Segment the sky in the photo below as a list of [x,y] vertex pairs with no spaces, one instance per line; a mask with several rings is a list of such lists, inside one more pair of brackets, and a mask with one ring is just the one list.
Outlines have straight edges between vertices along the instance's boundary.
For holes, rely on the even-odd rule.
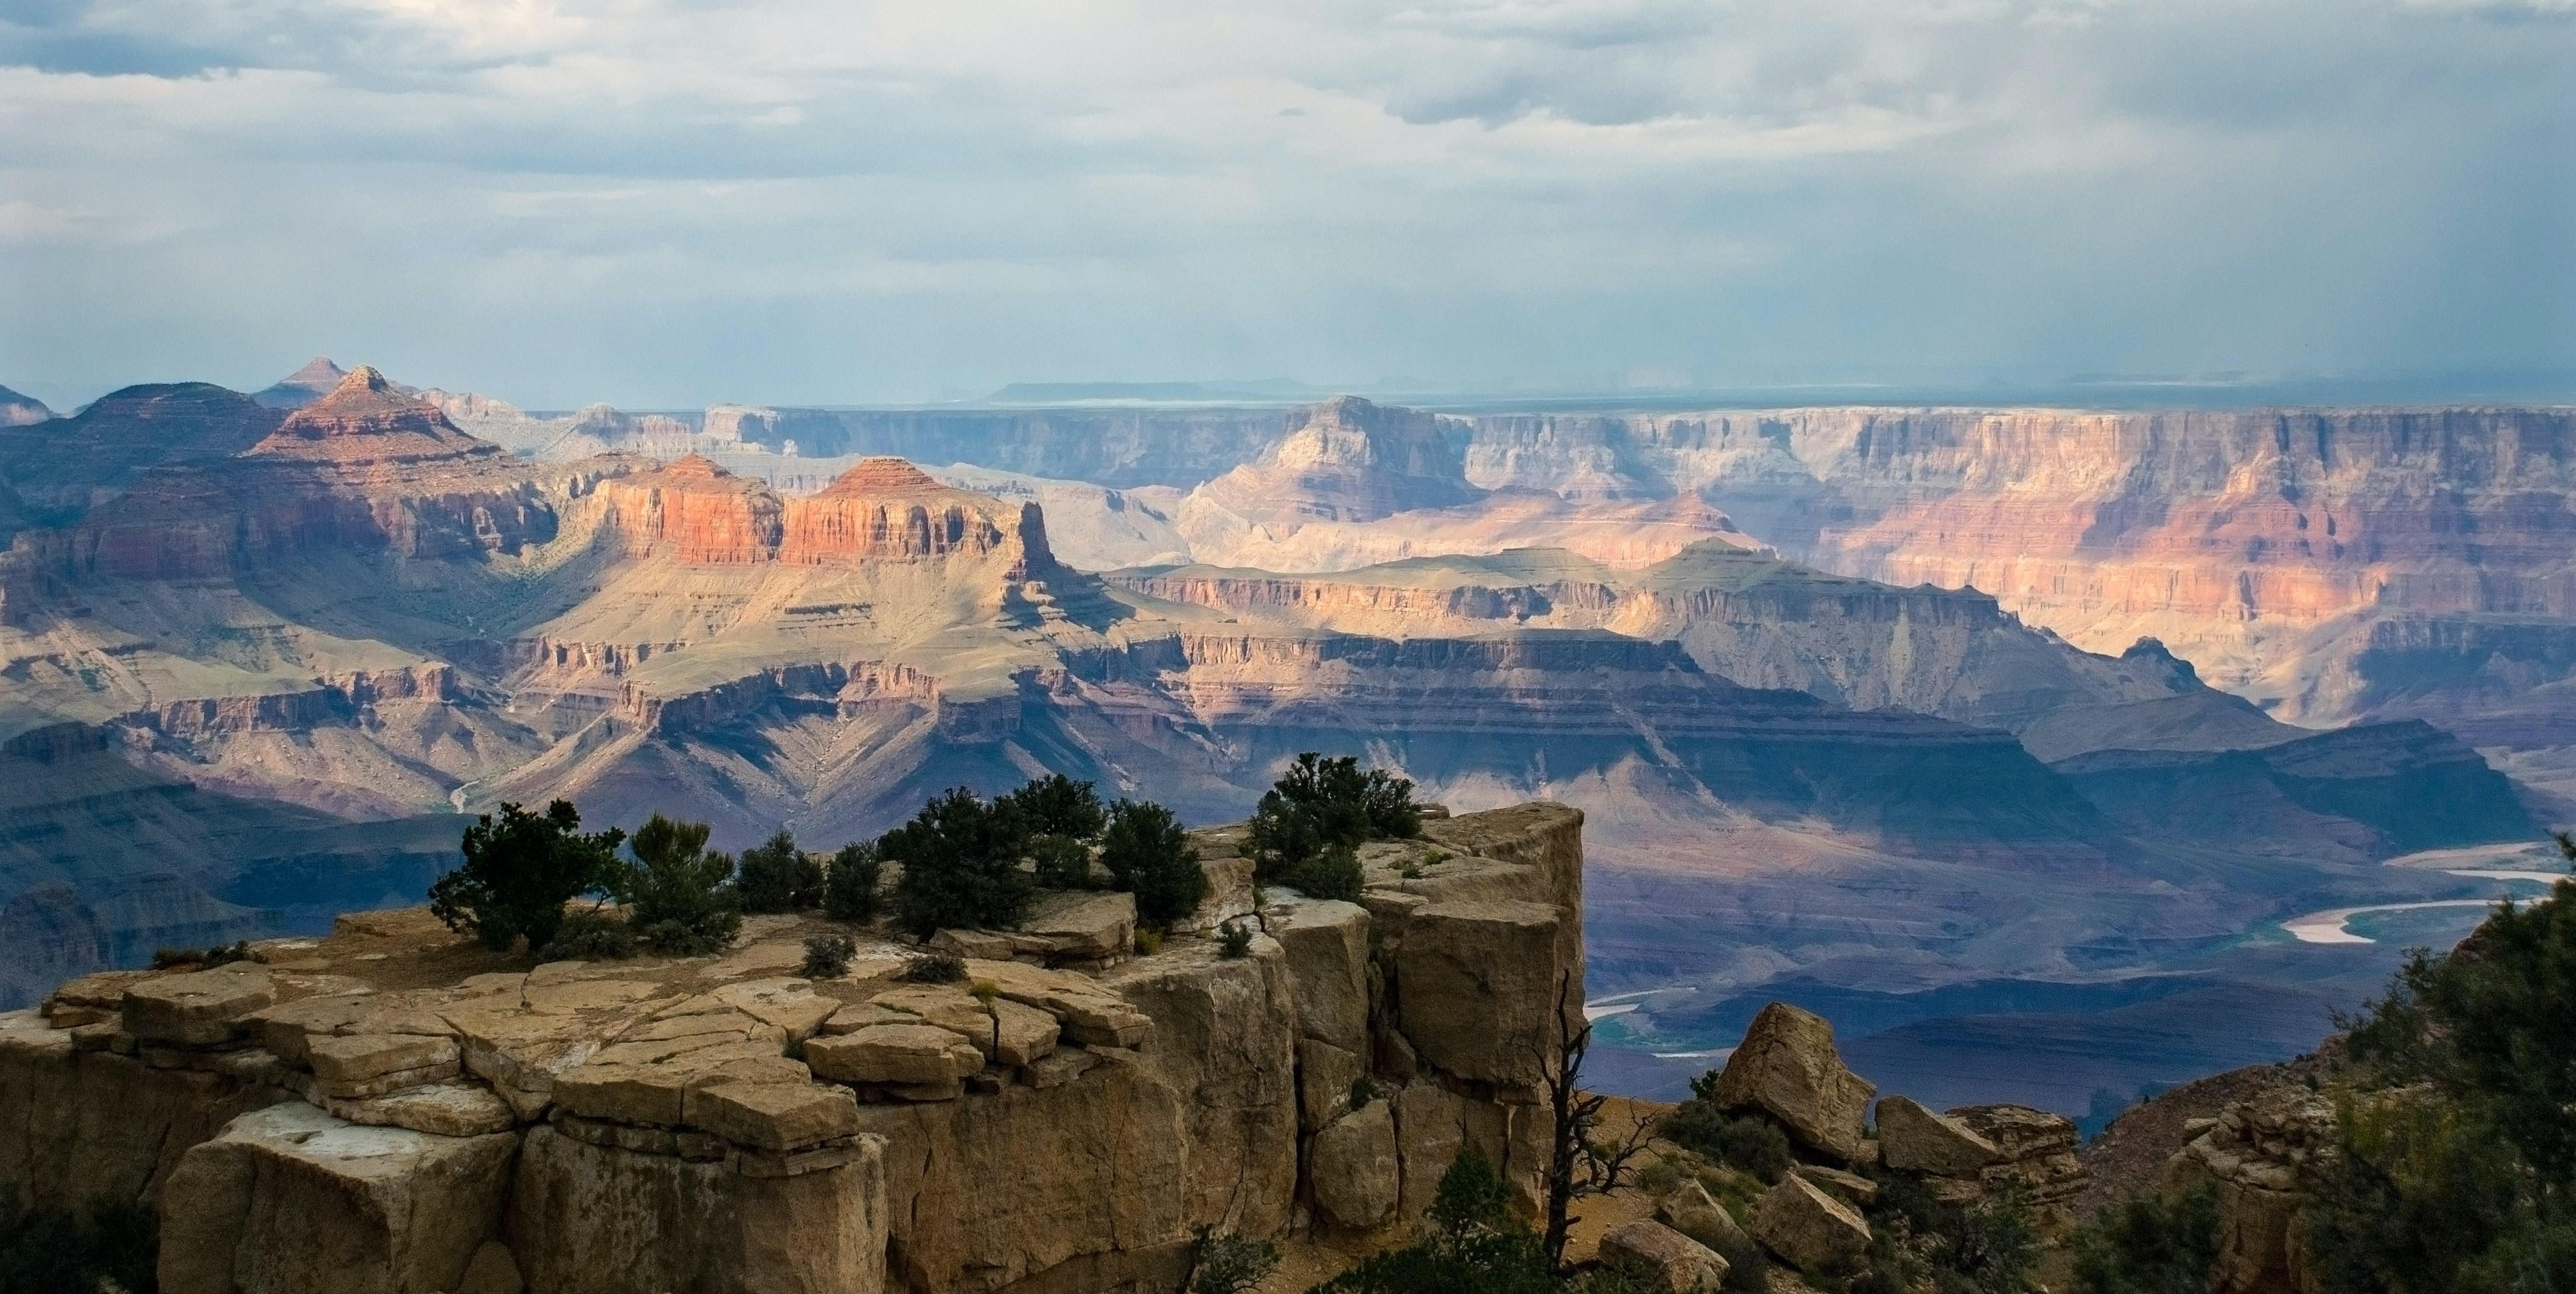
[[1005,383],[1272,379],[1363,389],[1478,391],[1640,390],[1827,382],[2032,384],[2084,376],[2387,375],[2576,371],[2576,0],[1569,0],[1563,3],[965,0],[0,0],[0,382],[66,408],[128,382],[198,379],[255,389],[318,354],[533,407],[896,402],[975,397]]

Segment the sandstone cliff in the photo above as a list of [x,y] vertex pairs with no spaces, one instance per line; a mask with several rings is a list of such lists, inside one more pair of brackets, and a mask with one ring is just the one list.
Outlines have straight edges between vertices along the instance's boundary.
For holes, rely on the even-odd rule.
[[[1425,840],[1369,845],[1367,894],[1358,905],[1271,891],[1248,957],[1222,958],[1203,927],[1144,957],[1115,956],[1090,972],[1045,968],[1047,940],[947,931],[940,941],[998,946],[1005,959],[967,961],[994,999],[895,978],[910,950],[869,935],[845,978],[793,978],[809,919],[760,918],[719,958],[527,966],[450,935],[418,909],[346,916],[329,939],[262,943],[257,960],[204,970],[96,975],[64,985],[41,1010],[0,1014],[0,1099],[26,1116],[0,1123],[0,1198],[58,1208],[102,1198],[148,1201],[161,1216],[160,1286],[172,1294],[404,1292],[503,1287],[549,1291],[1083,1292],[1176,1287],[1197,1228],[1362,1237],[1411,1225],[1453,1156],[1476,1146],[1527,1199],[1550,1142],[1531,1059],[1557,1036],[1557,980],[1580,986],[1581,814],[1539,804],[1427,823]],[[1250,907],[1249,872],[1223,828],[1198,834],[1216,890],[1204,921]]]

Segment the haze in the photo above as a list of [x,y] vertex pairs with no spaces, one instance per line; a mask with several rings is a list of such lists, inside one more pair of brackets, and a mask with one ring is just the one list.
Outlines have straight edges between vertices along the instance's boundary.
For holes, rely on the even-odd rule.
[[2489,374],[2568,370],[2576,350],[2576,8],[2569,4],[1980,2],[1243,4],[723,5],[690,0],[14,0],[0,18],[0,380],[65,409],[132,380],[205,379],[251,390],[318,351],[528,405],[908,401],[980,395],[1006,382],[1282,377],[1361,389],[1602,390],[1803,382],[2049,383],[2074,375]]

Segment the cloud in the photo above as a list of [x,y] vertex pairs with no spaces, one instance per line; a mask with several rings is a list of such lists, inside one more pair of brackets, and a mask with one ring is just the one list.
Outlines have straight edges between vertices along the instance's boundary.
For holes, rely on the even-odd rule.
[[0,280],[44,305],[0,325],[1,381],[73,403],[123,381],[195,375],[255,387],[317,349],[533,404],[930,398],[1020,379],[1167,378],[1254,371],[1349,383],[1401,372],[1445,383],[1565,386],[1632,371],[1713,382],[1805,377],[2045,378],[2076,371],[2370,371],[2563,365],[2576,348],[2569,156],[2576,156],[2576,0],[1538,0],[924,5],[812,0],[26,0],[0,22]]

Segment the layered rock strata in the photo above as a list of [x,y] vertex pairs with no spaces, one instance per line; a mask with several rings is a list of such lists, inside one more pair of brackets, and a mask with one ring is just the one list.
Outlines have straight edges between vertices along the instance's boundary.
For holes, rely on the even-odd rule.
[[[1548,1142],[1535,1062],[1563,1027],[1555,1003],[1581,1000],[1581,814],[1536,804],[1426,823],[1424,840],[1369,845],[1362,903],[1327,902],[1271,889],[1249,955],[1227,959],[1206,934],[1175,936],[1158,954],[1091,957],[1089,973],[1042,965],[1102,950],[1088,899],[1056,903],[1045,945],[967,961],[967,985],[904,983],[905,948],[872,938],[847,977],[819,982],[782,973],[802,956],[803,918],[756,918],[737,947],[716,959],[517,965],[447,933],[419,909],[346,916],[330,939],[260,944],[255,959],[206,969],[98,974],[63,986],[40,1010],[0,1015],[0,1100],[31,1117],[0,1122],[0,1194],[21,1203],[70,1208],[96,1198],[143,1199],[162,1216],[160,1285],[173,1293],[440,1292],[504,1267],[540,1291],[1100,1291],[1174,1286],[1199,1227],[1274,1237],[1299,1228],[1360,1237],[1418,1218],[1460,1148],[1478,1146],[1529,1201]],[[1230,915],[1248,886],[1235,828],[1196,833],[1216,893],[1205,916]],[[1009,933],[955,931],[948,944],[991,948]]]

